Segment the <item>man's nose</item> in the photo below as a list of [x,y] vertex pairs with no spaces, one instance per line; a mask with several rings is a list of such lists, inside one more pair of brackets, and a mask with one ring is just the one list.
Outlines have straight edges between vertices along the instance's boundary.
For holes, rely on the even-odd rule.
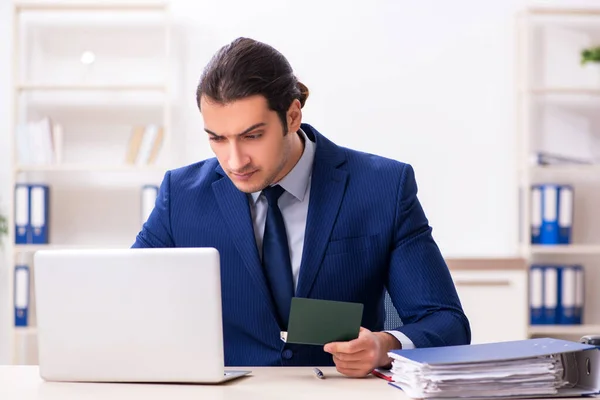
[[229,160],[228,162],[230,170],[237,172],[242,171],[248,163],[248,157],[244,155],[243,151],[236,144],[232,144],[230,150]]

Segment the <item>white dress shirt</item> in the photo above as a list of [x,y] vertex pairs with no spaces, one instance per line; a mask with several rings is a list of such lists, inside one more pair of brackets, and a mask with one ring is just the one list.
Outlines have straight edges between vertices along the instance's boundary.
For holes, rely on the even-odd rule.
[[[285,224],[290,254],[294,288],[297,287],[303,249],[310,194],[312,168],[317,144],[309,140],[304,131],[299,131],[304,143],[304,148],[302,156],[290,172],[278,183],[285,190],[277,202]],[[249,199],[255,237],[260,258],[262,259],[262,247],[268,204],[264,195],[259,192],[250,193]],[[411,340],[405,335],[398,331],[386,331],[399,339],[403,349],[409,349],[415,347]]]

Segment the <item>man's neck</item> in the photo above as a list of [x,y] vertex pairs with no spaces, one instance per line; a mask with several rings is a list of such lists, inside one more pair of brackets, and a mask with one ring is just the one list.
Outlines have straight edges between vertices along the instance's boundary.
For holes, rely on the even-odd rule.
[[284,170],[285,171],[277,181],[279,181],[285,177],[296,165],[302,156],[305,147],[304,138],[302,134],[298,132],[294,132],[292,137],[290,138],[292,142],[291,147],[290,157],[286,166]]

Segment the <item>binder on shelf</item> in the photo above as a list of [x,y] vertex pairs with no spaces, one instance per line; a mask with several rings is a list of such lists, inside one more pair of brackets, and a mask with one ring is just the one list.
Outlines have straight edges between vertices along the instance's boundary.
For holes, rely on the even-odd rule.
[[541,186],[542,192],[542,217],[540,237],[540,244],[559,244],[558,236],[559,238],[558,225],[558,185],[546,184]]
[[30,200],[31,208],[30,212],[31,218],[31,244],[48,244],[49,208],[49,187],[46,185],[30,185]]
[[543,324],[556,324],[558,321],[558,280],[558,268],[551,266],[544,266],[544,306],[543,304],[544,311]]
[[582,265],[542,265],[532,264],[530,268],[529,296],[530,300],[530,325],[548,324],[552,325],[556,324],[573,325],[582,323],[582,317],[584,301],[584,271]]
[[571,244],[574,206],[574,196],[573,187],[569,185],[547,183],[549,184],[544,184],[532,185],[531,190],[531,243],[548,245],[567,244]]
[[142,225],[146,222],[154,208],[159,189],[157,185],[143,185],[141,193],[141,223]]
[[164,137],[164,127],[153,124],[149,124],[147,125],[140,125],[134,126],[129,142],[125,159],[126,164],[141,166],[156,163]]
[[559,187],[558,210],[558,217],[559,239],[559,244],[571,244],[572,229],[574,206],[573,208],[574,201],[573,196],[573,187],[569,185],[562,185]]
[[558,297],[559,301],[558,324],[575,324],[575,309],[577,285],[576,278],[576,266],[562,266],[557,268],[558,272],[558,278],[559,288]]
[[15,187],[14,213],[15,225],[15,244],[25,244],[29,243],[30,222],[30,202],[29,189],[28,185],[20,184],[16,184]]
[[147,164],[153,164],[157,161],[158,157],[164,138],[164,127],[157,127],[157,132],[149,154],[147,160],[146,159]]
[[62,127],[58,127],[49,116],[45,116],[38,120],[24,122],[17,125],[15,131],[18,154],[18,162],[21,164],[27,164],[44,165],[56,163],[60,160],[57,159],[57,152],[62,152]]
[[150,124],[146,126],[142,141],[139,148],[139,152],[136,159],[136,164],[139,165],[153,164],[156,160],[163,138],[163,128],[154,124]]
[[541,244],[542,213],[542,191],[540,185],[534,185],[531,189],[531,211],[530,215],[531,227],[531,244]]
[[15,326],[20,327],[28,326],[29,306],[30,295],[29,291],[30,287],[30,271],[28,265],[15,265],[14,288],[14,299],[15,321]]
[[575,307],[574,310],[575,313],[574,318],[574,324],[583,324],[583,315],[585,299],[585,273],[582,265],[578,265],[575,267],[576,279]]
[[542,266],[536,265],[531,265],[529,273],[530,277],[529,282],[530,320],[531,325],[544,324],[544,299],[543,294],[544,270]]
[[141,145],[144,135],[145,130],[145,126],[134,126],[129,142],[128,148],[125,160],[127,164],[135,164]]

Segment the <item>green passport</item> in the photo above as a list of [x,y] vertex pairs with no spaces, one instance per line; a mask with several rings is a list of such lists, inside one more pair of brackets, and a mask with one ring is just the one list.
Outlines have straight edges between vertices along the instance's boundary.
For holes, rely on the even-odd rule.
[[319,345],[337,341],[349,341],[357,338],[361,324],[364,304],[356,303],[293,297],[292,299],[288,327],[288,332],[281,332],[281,339],[288,343]]

